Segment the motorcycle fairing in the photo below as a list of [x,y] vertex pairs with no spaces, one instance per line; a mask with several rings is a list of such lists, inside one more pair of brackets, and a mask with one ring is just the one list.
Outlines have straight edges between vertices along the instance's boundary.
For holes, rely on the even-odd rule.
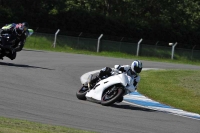
[[104,90],[113,85],[120,84],[125,87],[126,87],[129,82],[129,81],[126,74],[122,73],[122,74],[111,76],[105,79],[100,81],[95,85],[94,89],[91,89],[86,95],[87,98],[90,99],[94,99],[96,100],[101,101],[102,93],[103,95]]

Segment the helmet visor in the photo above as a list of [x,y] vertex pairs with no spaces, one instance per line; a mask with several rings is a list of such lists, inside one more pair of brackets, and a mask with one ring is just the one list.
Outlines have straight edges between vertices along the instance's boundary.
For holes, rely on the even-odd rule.
[[142,69],[143,68],[135,67],[135,71],[136,73],[140,73]]

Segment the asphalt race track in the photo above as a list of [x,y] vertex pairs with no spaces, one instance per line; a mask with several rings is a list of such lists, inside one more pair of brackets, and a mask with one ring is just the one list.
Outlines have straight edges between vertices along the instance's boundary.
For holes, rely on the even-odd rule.
[[[92,131],[107,133],[188,133],[199,133],[200,129],[200,121],[153,110],[146,109],[125,103],[116,104],[110,107],[101,106],[101,105],[87,101],[78,100],[75,95],[77,90],[81,87],[80,78],[84,73],[91,71],[100,69],[105,66],[112,67],[116,64],[129,64],[134,60],[126,59],[122,59],[103,57],[75,54],[61,53],[30,50],[22,50],[17,56],[16,60],[12,61],[7,58],[0,62],[0,116],[23,119],[33,121],[49,124],[58,125]],[[182,65],[166,63],[143,61],[144,68],[184,69],[200,69],[200,66],[186,65]]]

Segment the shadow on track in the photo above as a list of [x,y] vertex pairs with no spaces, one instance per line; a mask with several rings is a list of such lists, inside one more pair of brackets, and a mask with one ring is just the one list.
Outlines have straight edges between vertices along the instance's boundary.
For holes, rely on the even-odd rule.
[[149,109],[136,106],[130,105],[125,105],[119,104],[121,105],[115,104],[114,103],[111,107],[122,109],[136,110],[141,111],[151,112],[155,112],[155,110],[153,110]]
[[36,68],[50,70],[56,70],[54,69],[47,68],[34,66],[19,64],[9,63],[4,62],[0,62],[0,65],[9,66],[19,67],[24,68]]

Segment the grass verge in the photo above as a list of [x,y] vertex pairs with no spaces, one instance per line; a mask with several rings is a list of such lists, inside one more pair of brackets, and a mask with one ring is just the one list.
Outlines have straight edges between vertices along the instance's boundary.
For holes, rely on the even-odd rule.
[[167,105],[172,106],[176,108],[182,109],[186,111],[193,112],[200,114],[200,75],[200,70],[150,70],[146,70],[148,71],[144,71],[140,74],[141,76],[141,81],[139,85],[138,91],[150,98],[161,103],[163,103]]
[[69,128],[61,126],[55,126],[44,124],[34,122],[24,121],[26,120],[12,119],[8,118],[0,117],[0,133],[94,133],[94,132],[79,130],[71,128]]
[[56,45],[56,48],[53,48],[52,44],[53,40],[48,39],[50,38],[42,37],[38,37],[34,38],[30,37],[27,40],[26,45],[25,43],[25,48],[40,50],[45,50],[57,52],[65,52],[69,53],[82,54],[98,56],[102,56],[119,58],[132,59],[136,59],[136,58],[140,60],[155,61],[161,62],[176,63],[189,64],[196,65],[200,65],[200,61],[196,60],[188,60],[185,58],[179,57],[176,59],[172,60],[167,58],[153,57],[136,56],[134,55],[123,53],[118,52],[102,51],[98,53],[96,51],[92,51],[80,49],[75,49],[70,46],[66,45]]

